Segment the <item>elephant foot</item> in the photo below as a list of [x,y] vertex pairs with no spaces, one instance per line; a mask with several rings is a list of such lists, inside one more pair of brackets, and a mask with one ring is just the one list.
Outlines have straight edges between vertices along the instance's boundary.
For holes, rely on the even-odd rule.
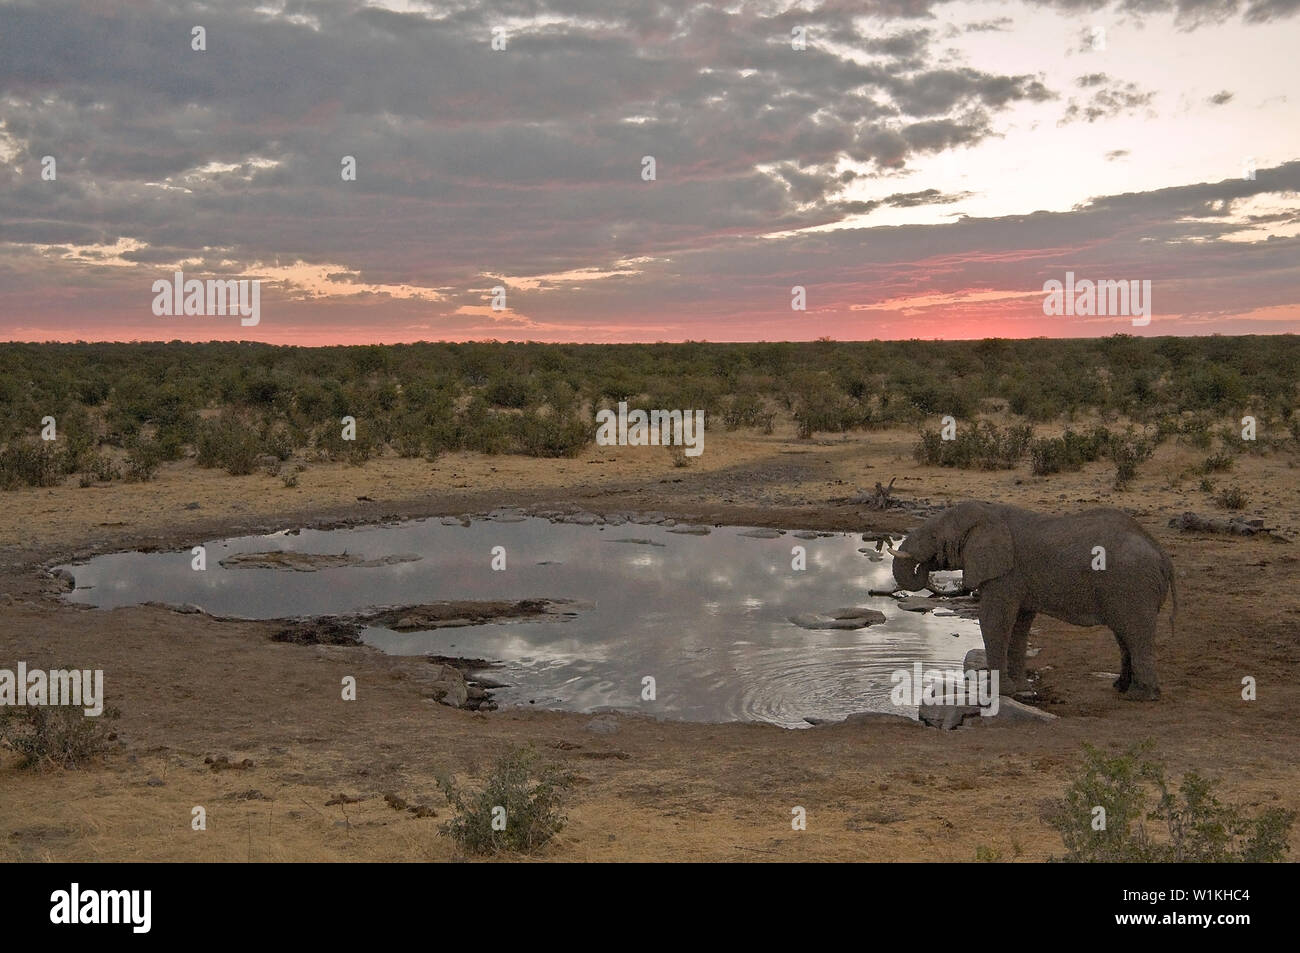
[[1030,681],[1025,676],[1015,676],[1008,675],[999,677],[999,695],[1012,696],[1030,689]]
[[1122,675],[1113,682],[1113,687],[1121,693],[1127,692],[1130,687],[1131,683],[1131,678]]
[[1134,683],[1130,686],[1128,690],[1124,692],[1122,697],[1128,701],[1154,701],[1159,700],[1161,693],[1158,687],[1143,685]]

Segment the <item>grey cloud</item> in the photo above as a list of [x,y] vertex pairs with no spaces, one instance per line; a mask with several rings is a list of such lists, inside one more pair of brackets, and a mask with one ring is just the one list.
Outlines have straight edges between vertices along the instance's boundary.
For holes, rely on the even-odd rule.
[[1143,107],[1150,106],[1155,96],[1155,91],[1143,91],[1134,83],[1115,80],[1101,73],[1079,77],[1078,86],[1097,90],[1084,102],[1080,103],[1071,97],[1065,112],[1058,125],[1062,125],[1081,120],[1092,123],[1100,119],[1134,112]]
[[854,214],[864,214],[883,207],[906,208],[934,205],[954,204],[970,196],[969,192],[949,194],[942,193],[937,189],[931,188],[911,193],[897,193],[878,200],[868,201],[858,201],[842,203],[839,207],[845,211]]
[[990,20],[974,22],[966,24],[964,28],[965,32],[986,32],[1005,31],[1011,29],[1014,21],[1009,17],[1001,17]]

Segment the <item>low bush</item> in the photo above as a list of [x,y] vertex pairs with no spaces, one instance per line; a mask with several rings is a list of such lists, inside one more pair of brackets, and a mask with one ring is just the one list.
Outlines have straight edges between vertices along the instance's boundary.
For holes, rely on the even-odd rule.
[[0,745],[20,754],[22,767],[47,764],[65,768],[80,767],[95,759],[109,748],[115,738],[106,721],[120,716],[116,709],[106,709],[98,716],[87,716],[80,707],[33,706],[0,706]]
[[516,419],[515,449],[519,452],[532,457],[573,457],[580,453],[594,439],[594,424],[590,424],[576,416],[553,414],[543,414],[527,411]]
[[[1086,744],[1083,764],[1075,771],[1063,797],[1049,810],[1048,823],[1063,837],[1066,862],[1215,863],[1284,861],[1287,852],[1289,831],[1296,818],[1295,812],[1269,807],[1250,819],[1242,806],[1220,802],[1212,783],[1191,771],[1173,788],[1162,764],[1148,756],[1149,744],[1142,744],[1114,757]],[[1148,829],[1146,821],[1162,821],[1163,837]],[[1147,808],[1154,794],[1155,805]]]
[[138,434],[128,439],[126,461],[127,465],[126,478],[133,482],[146,482],[152,480],[166,455],[164,448],[154,438]]
[[436,781],[457,815],[441,826],[443,831],[468,853],[489,854],[503,851],[534,852],[546,845],[564,826],[567,819],[561,809],[565,792],[571,787],[572,777],[552,765],[542,765],[532,750],[519,749],[506,755],[495,764],[476,792],[465,792],[445,773]]
[[1155,447],[1154,442],[1146,438],[1135,435],[1131,429],[1123,434],[1113,434],[1108,444],[1107,454],[1115,464],[1116,470],[1114,481],[1114,488],[1121,491],[1127,489],[1136,477],[1140,465],[1150,459],[1154,453]]
[[1233,485],[1222,490],[1214,497],[1214,501],[1220,508],[1231,510],[1240,510],[1249,505],[1249,499],[1246,493],[1240,486]]
[[1032,428],[1027,425],[1012,425],[1002,428],[985,420],[969,425],[958,425],[953,440],[943,440],[940,431],[922,432],[913,452],[916,460],[921,464],[971,469],[993,470],[1014,468],[1026,455],[1032,439]]
[[218,417],[202,422],[198,429],[196,443],[198,466],[208,468],[223,468],[231,475],[248,475],[255,471],[257,458],[263,451],[256,432],[249,423],[230,413],[224,413]]
[[1095,427],[1086,433],[1078,433],[1067,428],[1061,437],[1035,439],[1030,446],[1031,472],[1037,475],[1047,475],[1065,470],[1077,471],[1085,464],[1100,459],[1108,449],[1111,438],[1111,432],[1103,427]]
[[61,483],[64,473],[64,456],[57,450],[54,442],[22,437],[12,439],[0,453],[0,487],[11,489],[22,487],[51,487]]

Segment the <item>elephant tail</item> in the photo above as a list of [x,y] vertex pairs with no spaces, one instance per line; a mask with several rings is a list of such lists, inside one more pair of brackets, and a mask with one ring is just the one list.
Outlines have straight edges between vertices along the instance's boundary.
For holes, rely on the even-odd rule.
[[1165,565],[1169,583],[1171,599],[1171,613],[1170,618],[1171,632],[1171,636],[1176,638],[1177,597],[1175,575],[1171,560],[1165,555]]

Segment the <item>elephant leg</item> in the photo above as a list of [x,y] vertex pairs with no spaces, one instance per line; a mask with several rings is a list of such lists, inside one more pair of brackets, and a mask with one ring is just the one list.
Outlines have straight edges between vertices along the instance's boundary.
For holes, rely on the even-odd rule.
[[1026,671],[1026,652],[1030,627],[1037,614],[1033,611],[1021,611],[1017,615],[1010,634],[1007,652],[1007,669],[1001,677],[1005,679],[1006,688],[1004,693],[1011,694],[1026,690],[1029,686]]
[[1113,682],[1113,686],[1122,693],[1129,689],[1132,679],[1132,670],[1131,653],[1120,632],[1116,631],[1115,636],[1121,652],[1121,672],[1118,678]]
[[1160,696],[1155,661],[1156,612],[1144,612],[1140,617],[1132,619],[1115,630],[1129,652],[1131,681],[1123,697],[1127,700],[1157,700]]
[[990,589],[982,593],[979,614],[979,621],[985,647],[988,670],[999,672],[999,694],[1011,694],[1008,666],[1008,648],[1012,632],[1019,615],[1019,606]]

